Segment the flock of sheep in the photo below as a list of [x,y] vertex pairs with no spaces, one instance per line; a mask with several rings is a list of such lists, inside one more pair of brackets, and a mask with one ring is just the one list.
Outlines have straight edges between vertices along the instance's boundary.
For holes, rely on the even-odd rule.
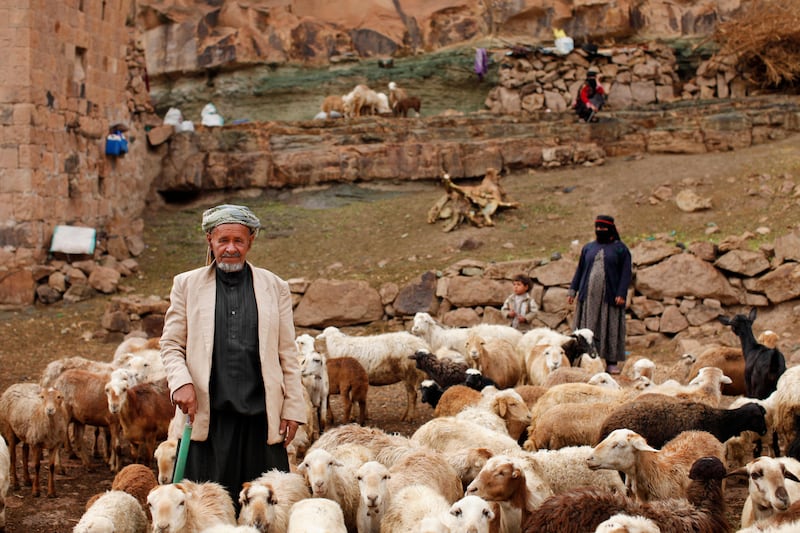
[[363,84],[356,85],[350,92],[344,95],[329,95],[322,101],[320,112],[314,117],[319,119],[344,117],[351,118],[366,115],[390,115],[407,117],[409,111],[414,110],[419,117],[421,106],[421,100],[416,96],[408,95],[405,89],[401,88],[394,82],[389,82],[388,87],[388,94],[376,91]]
[[[800,528],[800,438],[800,367],[787,368],[772,333],[753,336],[754,313],[719,318],[741,338],[742,350],[714,346],[662,369],[645,357],[630,357],[620,376],[606,374],[589,329],[562,333],[542,327],[523,333],[509,327],[483,324],[469,328],[446,328],[425,312],[416,314],[412,330],[355,337],[330,326],[315,337],[304,333],[296,338],[309,416],[289,449],[293,472],[270,471],[240,487],[238,519],[227,489],[215,483],[171,482],[180,428],[169,427],[173,414],[156,340],[131,337],[118,347],[111,364],[75,357],[53,361],[38,382],[11,385],[0,398],[0,502],[10,488],[19,489],[16,454],[21,443],[24,480],[40,495],[40,463],[45,456],[49,470],[47,496],[56,496],[54,476],[62,454],[72,451],[88,466],[90,457],[87,441],[100,450],[115,476],[112,489],[91,499],[74,532],[218,533],[232,531],[361,533],[642,532],[730,532],[722,489],[727,476],[747,476],[749,494],[741,515],[740,531],[794,531]],[[368,426],[368,387],[402,383],[407,391],[403,420],[415,420],[418,394],[434,408],[435,416],[407,437]],[[330,395],[339,393],[346,413],[338,426],[329,403]],[[130,443],[132,464],[122,467],[124,443]],[[354,402],[358,408],[357,424],[350,423]],[[5,525],[5,504],[0,509],[0,527]]]

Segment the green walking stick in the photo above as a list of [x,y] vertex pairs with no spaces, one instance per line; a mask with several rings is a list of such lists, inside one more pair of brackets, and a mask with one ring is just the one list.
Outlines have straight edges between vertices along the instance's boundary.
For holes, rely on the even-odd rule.
[[173,483],[177,483],[183,480],[185,468],[192,432],[192,426],[188,413],[185,418],[185,423],[183,433],[180,442],[173,478]]

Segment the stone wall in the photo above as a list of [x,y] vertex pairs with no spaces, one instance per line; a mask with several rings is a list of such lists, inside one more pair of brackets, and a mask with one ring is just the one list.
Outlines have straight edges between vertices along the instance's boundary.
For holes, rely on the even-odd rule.
[[499,58],[499,84],[487,95],[486,106],[494,113],[507,113],[531,112],[543,110],[561,112],[571,108],[590,67],[600,72],[600,81],[608,95],[608,109],[619,110],[635,106],[672,102],[679,98],[681,85],[677,70],[677,63],[672,49],[662,45],[651,44],[647,45],[602,49],[593,54],[581,49],[576,49],[564,56],[537,50],[520,50]]
[[642,153],[699,153],[737,149],[781,138],[800,130],[800,96],[773,95],[732,102],[675,102],[655,108],[616,111],[605,115],[599,124],[579,124],[571,113],[535,112],[497,115],[486,112],[465,117],[440,116],[411,119],[383,117],[362,117],[352,120],[322,120],[287,123],[255,123],[212,128],[197,127],[197,131],[174,134],[159,147],[163,171],[153,187],[161,193],[190,193],[267,187],[274,188],[307,186],[327,183],[405,179],[438,179],[445,171],[455,178],[482,176],[489,167],[511,171],[519,169],[601,163],[605,156],[621,156]]
[[[152,176],[146,176],[144,161],[151,156],[141,141],[142,117],[150,111],[149,96],[144,82],[142,50],[133,46],[132,28],[125,25],[133,9],[130,0],[71,2],[32,1],[22,3],[6,0],[0,2],[0,27],[7,47],[0,61],[3,82],[0,94],[0,120],[2,124],[0,151],[0,304],[33,304],[34,282],[30,267],[45,262],[55,225],[69,225],[95,227],[101,237],[98,252],[103,253],[109,247],[129,253],[141,248],[142,212]],[[111,125],[122,124],[129,128],[130,154],[116,158],[104,156],[104,141]]]
[[[760,331],[769,328],[781,334],[779,346],[788,357],[800,357],[796,334],[800,311],[800,286],[795,282],[800,273],[800,229],[754,249],[751,244],[752,234],[726,238],[718,245],[701,241],[683,247],[668,238],[642,242],[631,248],[635,275],[628,294],[627,348],[640,354],[656,344],[675,339],[678,353],[690,352],[711,342],[738,346],[738,339],[715,319],[722,314],[729,315],[751,307],[760,309],[758,325]],[[506,324],[500,312],[503,301],[512,291],[512,278],[519,273],[525,273],[534,280],[533,294],[540,308],[534,324],[564,331],[571,329],[573,310],[567,303],[568,288],[577,266],[580,246],[574,245],[564,257],[535,258],[493,263],[463,260],[438,272],[424,272],[418,280],[401,287],[392,282],[373,288],[366,281],[319,279],[289,279],[294,301],[294,322],[301,331],[321,330],[328,326],[370,325],[374,330],[409,329],[416,312],[427,312],[449,327],[467,327],[481,322]],[[108,335],[122,336],[138,329],[149,336],[158,336],[168,302],[135,297],[113,299],[103,320]]]

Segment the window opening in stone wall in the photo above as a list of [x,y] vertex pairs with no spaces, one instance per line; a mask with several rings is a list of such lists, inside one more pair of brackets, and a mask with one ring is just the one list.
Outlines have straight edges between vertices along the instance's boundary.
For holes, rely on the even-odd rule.
[[81,98],[85,98],[86,74],[86,62],[87,48],[76,47],[75,52],[72,81],[71,83],[69,92],[70,96]]

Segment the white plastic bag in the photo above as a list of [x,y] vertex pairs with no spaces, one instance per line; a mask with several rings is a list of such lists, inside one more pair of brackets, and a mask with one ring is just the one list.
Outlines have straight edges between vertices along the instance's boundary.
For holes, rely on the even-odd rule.
[[224,120],[217,110],[213,103],[206,104],[201,112],[201,124],[204,126],[221,126],[224,124]]
[[165,125],[179,126],[183,120],[182,113],[178,108],[172,107],[167,112],[164,118],[163,123]]
[[567,36],[555,38],[555,48],[557,53],[561,55],[567,55],[572,51],[574,47],[574,43],[572,38]]

